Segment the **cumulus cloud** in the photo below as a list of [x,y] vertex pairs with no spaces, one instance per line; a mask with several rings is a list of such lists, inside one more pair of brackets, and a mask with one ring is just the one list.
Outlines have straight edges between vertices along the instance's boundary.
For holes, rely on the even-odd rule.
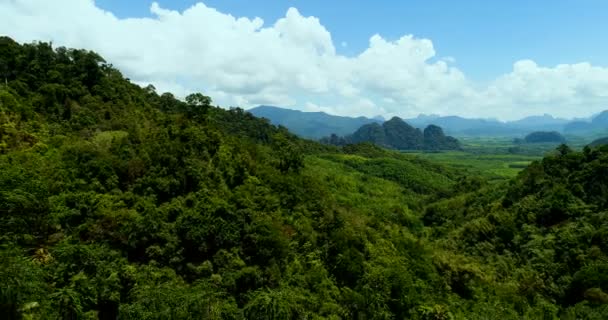
[[602,108],[608,108],[608,68],[595,67],[587,63],[569,64],[562,64],[552,68],[541,67],[531,60],[524,60],[514,63],[512,72],[497,79],[489,86],[484,94],[487,104],[497,109],[504,109],[509,106],[524,106],[539,113],[544,111],[561,113],[567,116],[581,115],[580,111],[587,112],[587,115]]
[[516,62],[512,71],[486,84],[473,84],[463,72],[453,66],[454,58],[437,58],[432,41],[406,35],[392,42],[376,34],[370,38],[368,47],[357,55],[347,57],[337,53],[331,34],[316,17],[304,17],[296,8],[290,8],[283,18],[269,24],[259,18],[236,17],[199,3],[182,12],[165,9],[156,3],[150,5],[151,18],[121,19],[101,9],[91,0],[0,0],[0,32],[23,42],[38,40],[51,41],[56,45],[85,48],[97,51],[134,81],[143,85],[152,83],[161,91],[171,91],[180,97],[197,90],[212,96],[219,105],[248,107],[260,104],[270,104],[347,115],[387,115],[412,116],[422,112],[508,118],[515,118],[531,114],[548,113],[563,116],[585,115],[608,107],[608,69],[584,63],[545,68],[527,60]]

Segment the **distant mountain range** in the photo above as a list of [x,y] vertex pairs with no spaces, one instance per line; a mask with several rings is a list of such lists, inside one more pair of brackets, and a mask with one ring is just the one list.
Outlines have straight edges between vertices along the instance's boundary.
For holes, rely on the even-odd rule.
[[404,120],[417,127],[423,127],[432,124],[440,126],[449,134],[460,136],[517,136],[526,134],[535,131],[557,131],[562,132],[565,125],[569,124],[569,120],[551,117],[553,116],[547,114],[540,116],[532,116],[514,121],[503,122],[495,119],[465,118],[457,116],[430,116],[422,115],[415,118]]
[[608,110],[606,110],[593,117],[590,121],[573,121],[568,123],[564,128],[564,133],[569,134],[582,135],[590,133],[604,133],[608,131]]
[[[564,134],[582,136],[608,134],[608,110],[585,120],[571,120],[556,118],[550,115],[532,116],[518,120],[504,122],[493,119],[467,118],[455,116],[421,115],[415,118],[402,119],[411,126],[422,129],[430,125],[438,125],[448,134],[456,136],[501,136],[518,137],[537,131],[554,131]],[[381,116],[376,118],[335,116],[322,112],[306,112],[270,106],[260,106],[249,110],[253,115],[269,119],[273,124],[285,126],[293,132],[303,137],[317,139],[335,134],[339,136],[346,136],[353,133],[364,125],[373,123],[382,124],[384,120]]]
[[600,146],[603,145],[608,145],[608,137],[604,137],[604,138],[597,139],[590,143],[589,146],[594,147]]
[[330,115],[323,112],[305,112],[271,106],[261,106],[246,110],[258,117],[267,118],[272,124],[285,126],[292,132],[298,135],[306,138],[317,139],[334,134],[341,136],[351,134],[364,125],[372,123],[381,123],[385,120],[381,117],[370,118],[362,117],[346,117]]

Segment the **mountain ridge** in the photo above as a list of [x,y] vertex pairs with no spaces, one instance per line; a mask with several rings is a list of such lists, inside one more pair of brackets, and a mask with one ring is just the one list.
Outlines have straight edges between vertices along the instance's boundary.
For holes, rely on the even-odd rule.
[[[438,125],[448,134],[458,136],[508,136],[515,137],[525,135],[537,131],[555,131],[565,134],[586,135],[608,129],[608,111],[603,111],[588,118],[589,120],[578,118],[569,120],[548,114],[528,116],[517,120],[509,121],[501,121],[489,118],[467,118],[454,115],[442,116],[434,114],[421,114],[416,117],[403,119],[409,124],[421,129],[431,125]],[[251,114],[269,119],[274,125],[282,125],[288,128],[298,135],[309,138],[318,139],[335,134],[339,136],[345,136],[352,133],[363,125],[375,122],[382,123],[384,119],[377,116],[373,118],[340,116],[332,115],[325,112],[309,112],[273,106],[259,106],[248,110]]]
[[367,143],[372,143],[379,146],[391,149],[402,150],[460,150],[461,146],[458,140],[450,136],[446,136],[441,127],[434,125],[429,125],[423,130],[412,126],[402,119],[398,117],[394,117],[382,124],[374,123],[367,124],[362,126],[352,134],[342,137],[333,134],[320,140],[322,143],[343,146],[348,144]]
[[255,116],[268,119],[272,124],[285,126],[295,133],[306,138],[319,139],[325,136],[329,136],[333,133],[340,135],[346,135],[353,132],[363,125],[375,122],[381,122],[380,118],[352,117],[346,117],[331,115],[324,112],[307,112],[271,106],[262,105],[257,107],[246,110]]

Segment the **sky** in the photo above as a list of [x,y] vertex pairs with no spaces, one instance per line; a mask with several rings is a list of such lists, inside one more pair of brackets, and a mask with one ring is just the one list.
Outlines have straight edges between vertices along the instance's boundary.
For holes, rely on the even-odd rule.
[[389,1],[251,0],[156,1],[138,0],[0,0],[0,33],[22,42],[51,41],[57,46],[85,48],[97,51],[133,81],[142,85],[153,84],[159,92],[169,91],[181,97],[195,91],[210,95],[218,105],[249,108],[261,104],[282,106],[307,111],[324,111],[332,114],[356,116],[415,116],[421,113],[495,118],[509,120],[546,113],[567,118],[588,116],[608,108],[608,0],[520,0],[498,1],[464,0]]

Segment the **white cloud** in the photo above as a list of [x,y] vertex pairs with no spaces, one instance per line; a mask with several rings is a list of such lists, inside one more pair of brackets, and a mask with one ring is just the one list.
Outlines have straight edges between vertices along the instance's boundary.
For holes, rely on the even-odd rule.
[[528,60],[523,60],[515,63],[512,72],[497,79],[488,87],[484,94],[488,105],[498,108],[511,105],[524,106],[538,114],[543,112],[554,113],[559,113],[565,116],[588,115],[603,108],[608,108],[608,68],[594,67],[587,63],[569,64],[562,64],[552,68],[539,67],[535,62]]
[[296,8],[289,9],[284,17],[269,25],[259,18],[235,17],[199,3],[182,12],[167,10],[152,2],[150,8],[152,18],[121,19],[97,7],[93,0],[0,0],[0,32],[23,42],[38,40],[51,41],[58,45],[96,50],[138,84],[152,83],[161,91],[167,90],[181,96],[193,91],[201,91],[211,96],[221,105],[247,107],[259,104],[299,107],[304,110],[321,110],[336,114],[373,116],[378,114],[408,116],[424,113],[452,114],[506,118],[516,118],[531,114],[550,113],[561,116],[587,115],[608,107],[608,69],[582,63],[545,68],[527,60],[516,62],[512,71],[486,84],[474,84],[458,69],[452,66],[455,60],[451,57],[437,58],[432,41],[407,35],[391,42],[378,35],[371,36],[368,49],[353,57],[337,54],[330,32],[314,17],[303,17]]

